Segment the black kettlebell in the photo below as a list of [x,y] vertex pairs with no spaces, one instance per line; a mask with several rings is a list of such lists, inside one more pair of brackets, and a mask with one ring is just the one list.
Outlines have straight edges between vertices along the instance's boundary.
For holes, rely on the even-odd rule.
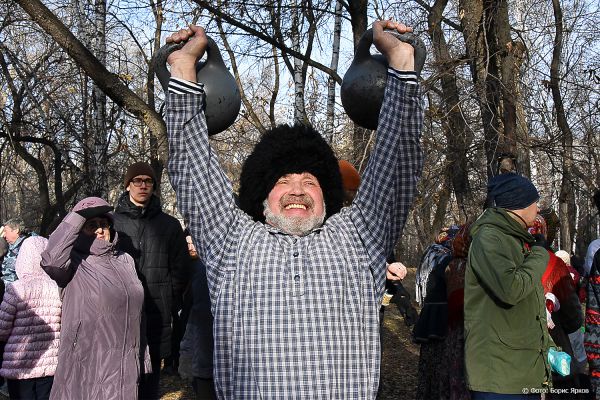
[[[208,44],[206,52],[206,61],[199,61],[196,67],[197,75],[197,81],[204,84],[205,98],[205,112],[208,134],[212,136],[225,130],[232,125],[238,116],[241,105],[241,96],[235,79],[226,67],[215,41],[208,36]],[[153,62],[156,74],[166,93],[170,77],[170,73],[166,65],[167,58],[173,51],[181,49],[184,43],[170,43],[161,47],[154,57]]]
[[[341,101],[346,112],[352,121],[362,127],[373,130],[377,128],[379,115],[383,101],[387,77],[388,62],[383,55],[371,54],[370,49],[373,42],[373,29],[368,29],[362,36],[357,47],[354,60],[344,76],[341,87]],[[426,50],[423,41],[412,33],[401,34],[394,30],[385,30],[404,42],[411,44],[415,50],[415,70],[419,76],[425,62]]]

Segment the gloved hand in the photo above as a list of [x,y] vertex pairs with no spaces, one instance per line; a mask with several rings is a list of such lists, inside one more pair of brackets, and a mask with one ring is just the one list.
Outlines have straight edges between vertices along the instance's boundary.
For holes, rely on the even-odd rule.
[[104,215],[112,211],[113,207],[109,205],[106,201],[98,197],[87,197],[77,203],[73,209],[73,212],[76,212],[87,220],[92,218]]
[[534,246],[539,246],[545,248],[547,248],[547,242],[545,237],[541,234],[534,234],[533,236],[535,240],[535,242],[531,245]]

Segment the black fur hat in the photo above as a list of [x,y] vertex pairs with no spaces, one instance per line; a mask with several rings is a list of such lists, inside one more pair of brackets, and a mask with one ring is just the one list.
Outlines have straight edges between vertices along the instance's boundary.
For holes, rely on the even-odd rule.
[[244,163],[241,174],[239,196],[240,208],[256,221],[265,222],[263,203],[279,178],[286,174],[308,172],[315,176],[318,180],[322,190],[326,207],[326,218],[336,213],[341,209],[343,200],[343,192],[342,181],[337,160],[331,148],[316,130],[309,126],[298,124],[291,126],[284,124],[272,129],[264,134]]

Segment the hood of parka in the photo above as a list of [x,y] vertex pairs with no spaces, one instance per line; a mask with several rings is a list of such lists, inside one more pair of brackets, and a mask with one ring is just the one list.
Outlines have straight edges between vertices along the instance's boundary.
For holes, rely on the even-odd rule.
[[29,276],[40,276],[45,278],[49,278],[41,267],[40,265],[42,252],[44,251],[47,245],[48,241],[46,238],[39,236],[32,236],[22,241],[21,247],[15,263],[15,271],[20,280]]

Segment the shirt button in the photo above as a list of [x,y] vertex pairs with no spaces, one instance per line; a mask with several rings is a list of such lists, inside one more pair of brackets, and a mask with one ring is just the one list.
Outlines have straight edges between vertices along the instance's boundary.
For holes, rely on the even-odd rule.
[[296,242],[297,244],[297,240],[295,237],[293,240],[294,245]]
[[298,252],[294,252],[293,255],[294,257],[298,257],[299,253]]
[[297,282],[301,281],[300,280],[300,275],[298,274],[297,273],[294,277],[294,281]]

